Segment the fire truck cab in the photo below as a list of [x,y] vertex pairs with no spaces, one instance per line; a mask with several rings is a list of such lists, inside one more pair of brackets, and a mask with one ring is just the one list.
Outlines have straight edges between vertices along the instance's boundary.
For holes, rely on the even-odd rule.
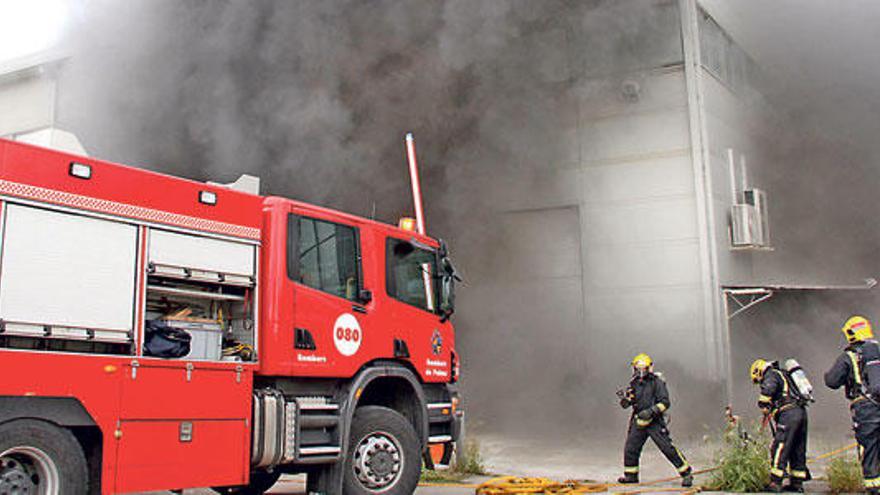
[[461,412],[455,384],[460,374],[452,324],[454,272],[444,243],[409,230],[283,198],[258,195],[0,139],[0,374],[0,493],[105,494],[211,487],[220,493],[262,494],[284,473],[306,473],[309,493],[412,493],[419,479],[422,455],[431,444],[450,446],[459,436]]

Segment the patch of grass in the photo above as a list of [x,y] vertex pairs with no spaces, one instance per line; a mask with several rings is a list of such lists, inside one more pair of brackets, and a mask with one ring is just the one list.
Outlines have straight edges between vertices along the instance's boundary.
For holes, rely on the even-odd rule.
[[487,474],[486,468],[484,462],[480,449],[479,444],[476,440],[467,440],[465,444],[463,452],[458,453],[453,468],[457,472],[469,475],[483,475]]
[[430,470],[423,467],[421,475],[420,481],[432,483],[458,483],[468,476],[467,474],[458,472],[452,469]]
[[831,491],[834,493],[859,492],[863,491],[863,481],[860,463],[856,457],[848,455],[835,458],[830,461],[826,470],[826,476],[830,486]]
[[770,477],[769,454],[768,446],[770,442],[769,433],[761,430],[759,422],[748,428],[740,426],[726,428],[721,434],[720,448],[716,456],[716,465],[720,467],[714,472],[707,488],[717,491],[740,492],[760,492],[768,485]]
[[488,474],[485,467],[483,458],[477,441],[473,440],[469,440],[465,444],[463,451],[456,453],[455,460],[452,465],[448,469],[436,470],[422,469],[421,481],[425,482],[444,483],[452,483],[459,482],[470,476]]

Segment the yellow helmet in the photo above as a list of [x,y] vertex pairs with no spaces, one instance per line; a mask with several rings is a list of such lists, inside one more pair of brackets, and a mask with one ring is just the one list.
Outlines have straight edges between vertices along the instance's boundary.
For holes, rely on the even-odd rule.
[[764,373],[769,366],[771,366],[769,362],[763,359],[756,359],[750,367],[750,375],[753,383],[759,383],[763,378]]
[[847,320],[841,330],[846,337],[850,344],[874,338],[870,322],[865,318],[861,316],[853,316]]
[[650,356],[644,353],[640,353],[632,359],[632,366],[636,368],[648,368],[652,366],[653,362]]

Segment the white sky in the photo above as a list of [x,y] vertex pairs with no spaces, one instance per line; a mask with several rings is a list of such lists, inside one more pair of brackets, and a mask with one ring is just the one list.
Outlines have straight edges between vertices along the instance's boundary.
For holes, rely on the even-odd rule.
[[22,57],[51,48],[59,41],[67,22],[69,7],[67,0],[0,0],[0,62],[6,61]]

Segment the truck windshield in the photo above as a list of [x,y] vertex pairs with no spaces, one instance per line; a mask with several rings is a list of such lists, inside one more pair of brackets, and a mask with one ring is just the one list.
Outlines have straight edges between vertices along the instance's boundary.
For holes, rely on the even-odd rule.
[[437,256],[434,251],[420,248],[405,240],[389,238],[386,244],[386,283],[388,295],[400,301],[433,313],[437,313]]

